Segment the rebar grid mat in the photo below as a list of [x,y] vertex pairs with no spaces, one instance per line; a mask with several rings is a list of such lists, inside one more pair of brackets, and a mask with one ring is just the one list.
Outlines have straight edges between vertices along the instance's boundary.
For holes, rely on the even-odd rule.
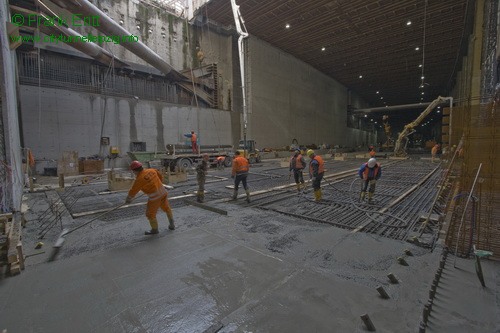
[[[500,258],[500,229],[497,224],[500,219],[500,176],[498,172],[498,165],[500,165],[500,158],[497,151],[500,140],[500,121],[498,104],[491,95],[486,104],[453,108],[453,117],[455,121],[451,123],[451,129],[454,136],[463,135],[463,151],[456,164],[460,167],[459,176],[455,179],[456,189],[456,198],[450,198],[449,206],[453,207],[446,239],[446,245],[458,255],[467,257],[471,255],[472,245],[476,245],[476,248],[493,252],[493,258]],[[467,204],[472,189],[473,195]],[[481,169],[478,175],[479,164]]]
[[[294,189],[274,191],[253,197],[251,204],[245,204],[240,199],[239,204],[273,211],[311,221],[329,224],[339,227],[353,230],[362,227],[362,231],[400,240],[407,239],[411,231],[415,231],[419,225],[419,220],[422,214],[428,210],[438,190],[436,186],[441,179],[441,173],[435,171],[437,164],[418,161],[407,161],[387,166],[382,173],[382,177],[377,184],[374,204],[359,201],[360,186],[361,182],[350,176],[338,181],[325,179],[322,184],[323,200],[318,203],[313,201],[311,192],[305,193],[298,193]],[[388,209],[384,215],[376,212],[387,206],[419,182],[423,183],[395,206]],[[434,213],[441,213],[437,208]],[[428,175],[428,179],[423,181]]]

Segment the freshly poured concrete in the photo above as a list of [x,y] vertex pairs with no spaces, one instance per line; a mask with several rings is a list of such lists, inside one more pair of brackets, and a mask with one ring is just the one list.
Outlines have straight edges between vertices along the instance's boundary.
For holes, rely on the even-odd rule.
[[[147,226],[143,218],[119,222],[125,234],[131,225],[134,233],[123,240],[123,246],[90,253],[75,254],[68,258],[63,254],[78,248],[76,231],[61,249],[61,258],[53,262],[29,266],[20,275],[2,280],[0,287],[0,327],[12,332],[211,332],[306,332],[360,332],[367,331],[359,316],[367,312],[378,332],[417,332],[423,307],[440,258],[439,248],[435,253],[405,243],[302,221],[259,210],[238,208],[228,204],[229,214],[224,216],[191,207],[180,208],[175,211],[178,227],[175,231],[167,231],[163,220],[161,235],[149,237],[139,234]],[[449,258],[438,291],[428,330],[434,332],[498,332],[499,265],[491,261],[482,263],[488,288],[483,290],[473,271],[473,260],[458,260],[460,269],[455,269]],[[410,266],[400,266],[396,260],[407,247],[415,254],[405,259]],[[377,286],[383,286],[391,298],[384,300],[376,291]],[[392,272],[399,278],[400,284],[390,284],[386,275]]]
[[[356,232],[277,213],[273,211],[246,207],[241,199],[234,203],[224,201],[232,192],[224,187],[230,180],[206,183],[211,206],[229,211],[227,216],[172,201],[177,227],[175,231],[168,231],[164,212],[159,212],[160,235],[148,236],[142,234],[149,226],[144,216],[144,205],[115,211],[68,235],[56,261],[47,263],[47,258],[60,231],[58,224],[46,234],[42,249],[34,250],[40,228],[40,216],[54,200],[54,191],[29,194],[27,224],[23,232],[24,254],[47,253],[27,258],[25,270],[17,276],[0,279],[0,328],[13,332],[338,332],[363,332],[368,331],[359,316],[368,314],[378,332],[418,332],[424,306],[427,302],[432,281],[438,268],[442,250],[439,244],[434,252],[408,243],[361,232]],[[436,294],[427,332],[500,332],[499,308],[500,300],[500,265],[493,261],[482,261],[487,288],[482,288],[475,274],[473,260],[457,260],[457,268],[453,267],[454,256],[449,255]],[[124,201],[125,193],[101,195],[98,187],[84,186],[65,190],[78,198],[78,212],[117,206]],[[62,221],[65,227],[73,228],[95,217],[91,215],[73,220],[69,214],[63,214]],[[196,184],[191,181],[169,192],[172,197],[195,192]],[[262,178],[266,171],[278,172],[271,164],[269,171],[264,166],[254,169]],[[391,284],[386,276],[392,272],[399,280],[399,284]],[[390,298],[384,300],[375,289],[383,287]],[[409,266],[398,265],[397,257],[404,257]],[[305,198],[290,194],[294,205]],[[251,185],[257,191],[264,186],[253,181]],[[404,249],[409,249],[414,256],[405,256]],[[228,170],[219,172],[227,175]]]

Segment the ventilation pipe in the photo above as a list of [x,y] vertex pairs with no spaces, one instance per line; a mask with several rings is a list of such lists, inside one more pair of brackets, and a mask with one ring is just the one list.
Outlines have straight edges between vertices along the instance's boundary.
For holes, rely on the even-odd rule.
[[[87,0],[52,0],[52,2],[65,9],[73,13],[81,14],[83,16],[95,16],[99,17],[99,26],[93,27],[109,36],[130,36],[132,34],[115,22],[97,7]],[[170,79],[174,81],[188,81],[188,79],[180,73],[173,69],[173,67],[164,61],[161,57],[140,41],[135,42],[124,42],[119,44],[121,45],[141,58],[165,74]]]

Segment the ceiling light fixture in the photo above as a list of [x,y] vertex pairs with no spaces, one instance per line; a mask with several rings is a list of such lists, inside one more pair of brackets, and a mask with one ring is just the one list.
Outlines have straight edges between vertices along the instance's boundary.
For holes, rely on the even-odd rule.
[[376,91],[376,94],[379,94],[379,91]]
[[406,25],[409,26],[413,23],[409,20],[410,21],[407,21]]
[[[425,55],[426,35],[426,24],[427,12],[427,8],[428,0],[425,0],[424,12],[423,31],[422,53],[421,72],[421,85],[424,86],[424,76]],[[423,100],[423,99],[424,98],[420,99]]]
[[418,47],[416,47],[415,50],[418,51],[421,49]]
[[359,75],[359,78],[362,79],[364,77],[361,75]]
[[285,26],[286,29],[289,29],[290,28],[290,24],[287,23]]
[[321,51],[325,51],[326,49],[327,48],[323,47],[322,46]]

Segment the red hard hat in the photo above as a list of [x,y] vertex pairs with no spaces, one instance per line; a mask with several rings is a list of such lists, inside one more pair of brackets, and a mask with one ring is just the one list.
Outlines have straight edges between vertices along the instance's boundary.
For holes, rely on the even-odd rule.
[[131,162],[130,167],[131,170],[135,170],[141,168],[142,166],[142,165],[139,161],[135,160]]

